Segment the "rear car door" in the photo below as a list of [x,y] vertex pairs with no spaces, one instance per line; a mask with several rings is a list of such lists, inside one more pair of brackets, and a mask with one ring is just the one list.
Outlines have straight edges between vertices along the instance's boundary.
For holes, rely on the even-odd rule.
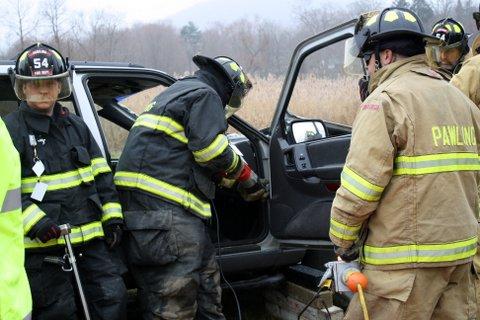
[[271,232],[284,246],[331,247],[328,234],[331,204],[340,183],[340,176],[350,144],[351,123],[359,103],[357,85],[358,77],[345,76],[342,70],[345,40],[352,37],[356,20],[346,23],[306,40],[297,46],[294,52],[275,113],[271,126],[270,159],[271,196],[269,214]]
[[111,164],[115,167],[122,151],[130,129],[139,114],[143,112],[146,107],[155,96],[176,81],[176,79],[160,71],[138,67],[94,66],[78,64],[73,67],[72,79],[75,92],[74,96],[78,112],[85,121],[102,151]]

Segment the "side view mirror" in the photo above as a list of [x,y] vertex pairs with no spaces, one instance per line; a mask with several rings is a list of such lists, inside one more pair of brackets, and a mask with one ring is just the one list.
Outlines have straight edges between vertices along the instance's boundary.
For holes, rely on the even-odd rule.
[[291,124],[292,131],[295,144],[296,143],[301,143],[307,141],[322,139],[327,137],[327,131],[325,126],[322,121],[316,120],[303,120],[299,121],[296,121]]

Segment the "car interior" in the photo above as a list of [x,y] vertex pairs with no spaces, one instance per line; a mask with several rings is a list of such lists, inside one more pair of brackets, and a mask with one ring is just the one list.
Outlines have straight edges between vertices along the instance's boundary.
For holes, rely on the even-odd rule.
[[[221,247],[227,247],[257,243],[266,235],[267,227],[266,216],[263,203],[248,203],[244,201],[235,189],[217,188],[215,199],[212,204],[214,215],[210,227],[212,240],[215,244],[220,240]],[[159,85],[158,81],[140,78],[110,77],[92,75],[88,77],[86,83],[93,102],[97,109],[99,117],[125,129],[129,129],[137,116],[131,109],[141,112],[154,96],[150,96],[147,100],[139,98],[148,90]],[[250,140],[243,135],[232,140],[232,142],[242,154],[245,160],[251,165],[252,169],[258,172],[258,166],[255,149]],[[127,100],[147,102],[144,106],[129,105]],[[114,157],[110,151],[111,163],[115,166],[119,156]],[[110,129],[103,123],[104,135],[115,134],[105,131]],[[217,218],[219,222],[219,240],[217,236]],[[112,139],[106,138],[107,143]],[[235,128],[241,132],[242,128]],[[118,143],[125,143],[124,139]]]

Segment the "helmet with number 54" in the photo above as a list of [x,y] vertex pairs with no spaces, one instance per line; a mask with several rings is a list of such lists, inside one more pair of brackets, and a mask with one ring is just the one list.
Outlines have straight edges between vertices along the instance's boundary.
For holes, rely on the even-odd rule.
[[14,85],[14,89],[18,99],[30,102],[56,101],[56,100],[68,97],[71,93],[71,87],[69,69],[68,65],[58,51],[51,47],[41,43],[37,43],[27,48],[20,53],[16,62],[15,68],[10,70]]

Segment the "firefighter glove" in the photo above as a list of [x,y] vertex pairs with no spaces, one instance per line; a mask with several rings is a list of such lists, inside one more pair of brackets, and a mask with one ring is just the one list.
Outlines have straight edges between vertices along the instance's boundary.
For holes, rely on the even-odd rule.
[[122,225],[117,223],[111,223],[113,224],[108,224],[104,226],[104,228],[105,240],[109,249],[113,249],[117,247],[120,243],[123,235]]
[[256,201],[261,200],[265,200],[268,196],[268,180],[264,179],[259,179],[255,174],[255,180],[245,181],[244,182],[240,181],[238,185],[238,190],[243,199],[248,202]]
[[[247,163],[242,160],[242,164],[241,168],[238,173],[231,176],[226,176],[226,180],[233,180],[237,182],[237,189],[240,194],[244,200],[248,202],[267,199],[268,195],[268,188],[267,190],[268,183],[266,179],[259,179],[257,175],[253,171]],[[233,184],[229,181],[229,185],[233,186]]]
[[219,173],[212,176],[212,181],[217,185],[220,187],[230,189],[237,183],[237,180],[233,178],[229,177],[226,176],[228,176],[226,173],[222,172],[223,173]]
[[46,217],[42,219],[41,225],[35,235],[35,237],[39,239],[42,243],[45,243],[53,239],[58,239],[61,235],[61,231],[58,225],[54,223],[51,219],[50,219]]
[[359,251],[360,251],[358,246],[353,246],[347,249],[338,247],[335,247],[335,252],[342,260],[346,262],[350,262],[355,260],[358,259],[359,255]]

